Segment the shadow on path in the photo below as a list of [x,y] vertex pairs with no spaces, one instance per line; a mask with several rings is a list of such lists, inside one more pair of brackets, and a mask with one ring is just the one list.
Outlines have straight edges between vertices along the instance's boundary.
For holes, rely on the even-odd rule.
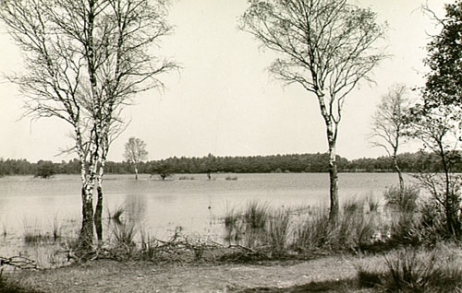
[[355,292],[352,290],[359,290],[358,284],[357,280],[351,279],[344,280],[338,280],[340,281],[333,280],[318,282],[311,282],[307,284],[299,285],[287,288],[274,288],[268,287],[250,288],[238,291],[235,293],[296,293],[313,292],[334,293],[338,293]]

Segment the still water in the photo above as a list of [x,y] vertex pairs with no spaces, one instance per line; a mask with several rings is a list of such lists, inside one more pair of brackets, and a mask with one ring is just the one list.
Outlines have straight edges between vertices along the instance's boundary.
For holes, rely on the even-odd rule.
[[[254,200],[275,208],[327,204],[329,183],[328,174],[309,173],[291,174],[236,174],[237,180],[226,180],[227,174],[212,174],[212,180],[208,180],[206,175],[200,174],[182,176],[178,175],[172,179],[163,181],[143,175],[137,182],[132,175],[110,175],[105,177],[104,186],[104,217],[120,208],[124,209],[124,216],[136,217],[140,223],[139,227],[152,238],[167,238],[180,225],[186,233],[197,233],[201,235],[215,235],[219,229],[220,220],[230,209],[238,210]],[[73,237],[78,235],[81,218],[80,180],[78,176],[59,175],[47,180],[29,177],[10,177],[0,178],[0,235],[0,256],[13,253],[19,253],[25,245],[23,236],[30,233],[50,234],[58,228],[63,236]],[[397,174],[383,173],[339,173],[340,201],[356,196],[374,195],[379,197],[386,187],[397,184]]]

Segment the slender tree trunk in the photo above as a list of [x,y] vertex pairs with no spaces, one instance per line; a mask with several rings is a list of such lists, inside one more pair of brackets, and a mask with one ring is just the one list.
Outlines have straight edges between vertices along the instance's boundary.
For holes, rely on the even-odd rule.
[[87,251],[92,249],[94,238],[94,221],[93,202],[93,198],[94,176],[89,176],[88,171],[88,166],[86,163],[86,154],[85,149],[83,146],[82,137],[80,128],[76,124],[75,128],[76,142],[76,148],[80,161],[80,173],[82,186],[81,190],[82,218],[82,224],[80,233],[79,238],[79,245],[81,249]]
[[400,196],[399,200],[402,202],[404,194],[405,185],[404,184],[404,180],[401,169],[400,170],[399,166],[396,153],[394,153],[393,156],[393,160],[394,168],[398,175],[399,180]]
[[444,151],[441,151],[442,162],[445,175],[445,210],[447,221],[447,226],[448,232],[454,236],[457,236],[457,232],[458,232],[456,228],[457,217],[453,216],[455,215],[454,211],[455,211],[453,204],[452,195],[450,184],[450,171],[445,156]]
[[134,167],[135,169],[135,179],[138,180],[138,169],[136,163]]
[[91,250],[93,245],[94,237],[94,219],[92,191],[90,186],[86,186],[82,187],[82,223],[79,242],[81,249],[86,250]]
[[108,130],[107,129],[107,125],[103,125],[100,129],[106,131],[101,134],[102,138],[100,142],[101,150],[99,160],[99,173],[97,179],[97,201],[95,211],[95,226],[97,235],[98,243],[98,247],[101,247],[103,240],[103,226],[102,222],[103,206],[103,179],[105,170],[105,166],[107,155],[109,149],[109,145],[107,137]]
[[339,208],[338,185],[338,176],[336,156],[335,147],[336,141],[329,139],[329,167],[330,193],[330,207],[329,220],[331,225],[335,226],[337,225],[339,216]]
[[319,91],[315,94],[318,96],[318,100],[323,118],[324,118],[326,129],[328,145],[328,154],[329,158],[328,167],[330,186],[330,200],[329,223],[333,228],[338,224],[339,212],[338,182],[337,166],[336,155],[336,144],[338,129],[338,124],[340,121],[340,116],[337,121],[334,120],[333,113],[332,105],[329,106],[329,111],[324,99],[325,94],[321,91]]
[[95,210],[94,221],[98,243],[98,247],[102,246],[103,238],[103,226],[102,222],[103,204],[103,195],[102,186],[99,185],[97,188],[97,202]]

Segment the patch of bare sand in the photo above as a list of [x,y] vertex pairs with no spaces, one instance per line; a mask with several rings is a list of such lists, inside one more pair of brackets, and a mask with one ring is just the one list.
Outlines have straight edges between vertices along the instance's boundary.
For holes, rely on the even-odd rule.
[[353,278],[356,274],[356,266],[361,260],[357,258],[336,256],[301,262],[270,262],[263,264],[245,264],[181,263],[158,265],[147,262],[121,262],[102,260],[49,271],[25,272],[21,273],[21,282],[45,292],[178,292],[230,292],[239,291],[250,288],[273,288],[273,290],[264,292],[288,292],[282,288],[290,288],[312,282],[319,282],[336,280],[340,281]]

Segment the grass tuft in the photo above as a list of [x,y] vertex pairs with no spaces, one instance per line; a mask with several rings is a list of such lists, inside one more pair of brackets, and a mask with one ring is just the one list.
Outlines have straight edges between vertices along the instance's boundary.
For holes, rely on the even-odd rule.
[[462,287],[462,272],[460,258],[456,257],[458,249],[444,249],[438,248],[428,251],[411,247],[406,247],[390,253],[385,256],[385,269],[380,270],[359,268],[357,276],[359,286],[363,288],[376,288],[383,292],[432,292],[436,293],[449,292],[459,292]]
[[280,256],[285,254],[288,242],[288,238],[290,230],[290,223],[291,217],[289,211],[281,210],[273,213],[270,217],[268,228],[269,239],[269,243],[272,251],[276,256]]
[[11,293],[42,293],[42,291],[39,291],[30,287],[31,286],[25,286],[21,285],[19,281],[11,279],[11,277],[6,277],[0,274],[0,292]]

